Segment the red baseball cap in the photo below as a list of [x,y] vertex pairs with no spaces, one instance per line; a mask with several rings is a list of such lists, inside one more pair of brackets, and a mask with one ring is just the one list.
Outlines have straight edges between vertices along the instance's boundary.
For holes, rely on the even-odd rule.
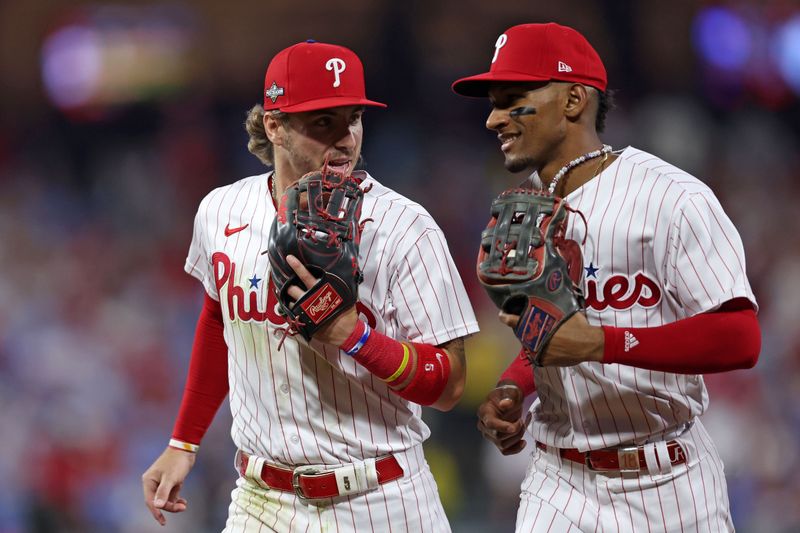
[[494,82],[531,82],[557,80],[579,83],[594,87],[603,92],[607,86],[607,76],[605,68],[598,54],[582,34],[571,28],[554,23],[545,24],[524,24],[511,27],[498,37],[489,72],[459,79],[453,83],[452,90],[461,95],[475,97],[487,97],[489,85]]
[[366,99],[363,66],[356,54],[345,47],[308,40],[289,47],[279,52],[271,61],[265,74],[264,110],[278,110],[289,113],[352,105],[387,107],[386,104]]

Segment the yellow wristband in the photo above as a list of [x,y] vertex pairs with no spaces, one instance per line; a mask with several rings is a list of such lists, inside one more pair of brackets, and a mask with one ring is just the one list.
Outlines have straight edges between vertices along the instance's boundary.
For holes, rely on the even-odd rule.
[[392,375],[387,378],[383,379],[383,381],[388,383],[400,377],[406,368],[410,357],[409,350],[408,346],[404,343],[401,343],[404,352],[403,359],[398,369]]

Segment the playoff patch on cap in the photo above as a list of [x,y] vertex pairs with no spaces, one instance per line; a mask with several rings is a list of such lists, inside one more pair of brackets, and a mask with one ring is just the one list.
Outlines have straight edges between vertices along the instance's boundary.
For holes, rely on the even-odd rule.
[[356,53],[344,47],[310,40],[289,47],[278,53],[269,64],[265,77],[264,110],[278,110],[286,112],[300,112],[339,106],[358,105],[386,107],[386,104],[366,99],[363,66]]
[[605,68],[599,56],[583,35],[571,28],[553,23],[545,24],[524,24],[511,27],[498,37],[495,44],[489,72],[459,79],[451,85],[453,91],[464,96],[485,97],[492,82],[531,82],[557,80],[579,83],[594,87],[603,92],[607,89],[607,76]]

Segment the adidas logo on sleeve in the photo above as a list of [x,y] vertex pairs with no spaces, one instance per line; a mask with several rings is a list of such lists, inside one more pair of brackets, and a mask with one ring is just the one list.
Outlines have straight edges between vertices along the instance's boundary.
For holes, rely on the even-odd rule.
[[633,334],[629,331],[625,331],[624,340],[624,352],[628,352],[639,344],[639,342]]

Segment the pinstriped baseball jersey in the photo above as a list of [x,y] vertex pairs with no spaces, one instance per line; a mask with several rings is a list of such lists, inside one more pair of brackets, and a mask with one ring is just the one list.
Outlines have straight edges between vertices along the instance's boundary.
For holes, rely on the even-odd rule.
[[[602,173],[567,196],[568,203],[585,215],[586,223],[578,216],[571,217],[567,235],[584,245],[586,313],[592,326],[647,327],[659,326],[714,309],[726,301],[740,296],[756,302],[746,276],[744,253],[740,237],[711,190],[698,179],[648,153],[629,147]],[[708,406],[707,392],[701,376],[666,373],[613,364],[587,363],[565,368],[535,368],[535,376],[539,397],[532,407],[533,416],[532,431],[536,440],[561,448],[600,449],[626,443],[650,441],[673,437]],[[632,347],[639,341],[630,335],[625,339]]]
[[[420,417],[421,407],[392,394],[384,383],[338,349],[313,341],[308,345],[299,337],[287,338],[280,350],[278,329],[286,324],[275,308],[276,298],[269,281],[267,249],[270,228],[275,212],[268,185],[270,174],[249,177],[212,191],[201,203],[195,219],[194,232],[185,270],[201,281],[209,294],[221,302],[224,324],[224,336],[229,349],[230,404],[233,416],[232,437],[238,448],[277,464],[340,464],[395,453],[408,475],[421,467],[407,458],[430,434]],[[476,319],[440,228],[423,208],[363,174],[365,193],[361,219],[373,219],[365,225],[358,257],[365,278],[359,289],[359,315],[387,336],[438,345],[478,331]]]

